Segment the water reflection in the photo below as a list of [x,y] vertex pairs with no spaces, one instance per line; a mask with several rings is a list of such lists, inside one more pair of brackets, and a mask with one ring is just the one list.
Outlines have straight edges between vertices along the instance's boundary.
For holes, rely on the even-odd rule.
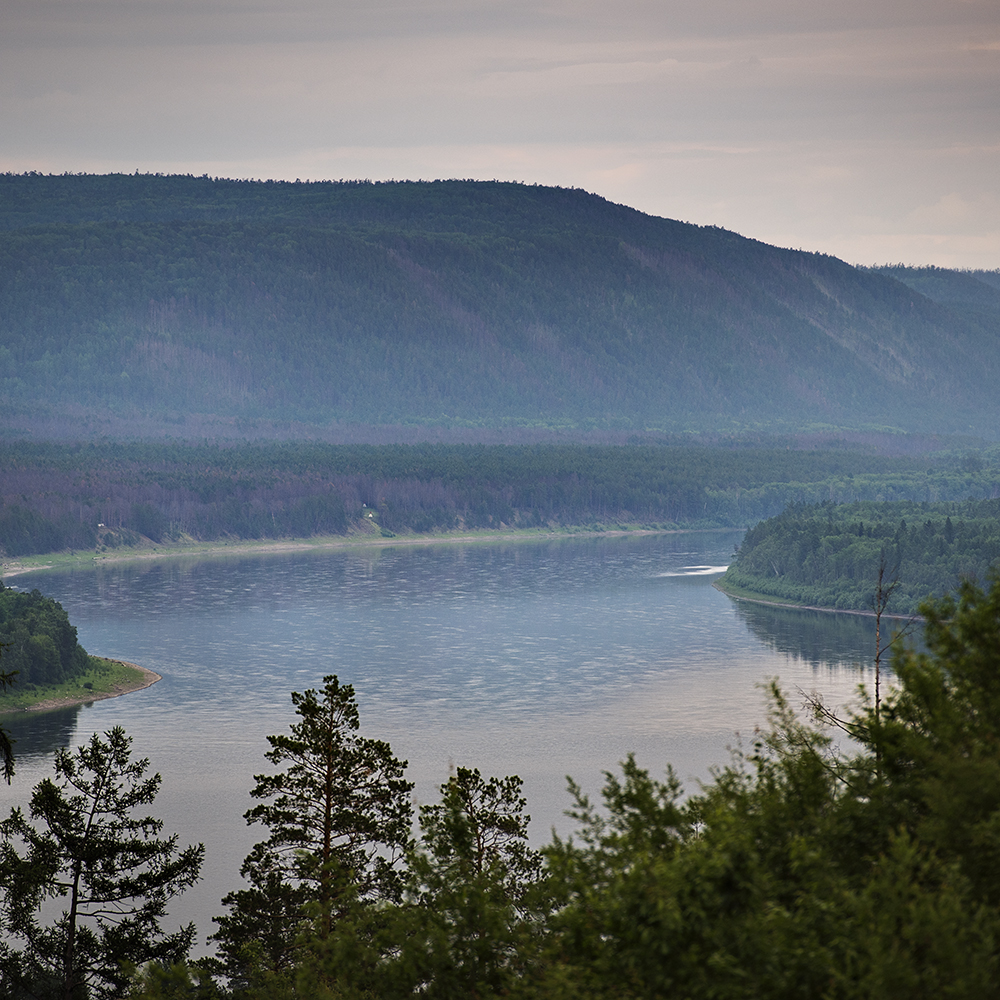
[[[809,665],[815,671],[852,667],[859,672],[859,678],[870,671],[874,659],[876,637],[874,616],[784,608],[744,601],[733,600],[736,615],[760,642],[777,652]],[[897,643],[921,648],[920,621],[884,616],[882,622],[882,642],[884,646],[888,638],[894,637],[893,647],[898,648]],[[883,670],[891,670],[891,651],[887,654],[883,651]]]
[[871,663],[874,654],[875,634],[874,620],[866,616],[839,614],[801,609],[792,609],[736,600],[734,606],[736,614],[754,636],[771,649],[804,662],[814,669],[832,666],[858,667]]
[[69,745],[76,730],[82,705],[42,713],[28,712],[0,716],[0,723],[8,732],[15,743],[14,748],[19,769],[36,758],[47,758],[58,749]]

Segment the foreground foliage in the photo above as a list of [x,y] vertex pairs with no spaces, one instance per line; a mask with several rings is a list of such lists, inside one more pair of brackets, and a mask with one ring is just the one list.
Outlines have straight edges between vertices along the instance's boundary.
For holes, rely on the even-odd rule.
[[[545,849],[544,901],[520,922],[521,945],[512,957],[504,933],[495,933],[493,959],[506,965],[511,977],[499,985],[485,974],[449,994],[473,996],[767,998],[995,997],[1000,988],[1000,579],[986,591],[966,581],[955,596],[927,606],[926,652],[902,650],[893,661],[899,684],[882,700],[843,720],[829,714],[855,741],[843,750],[817,724],[798,718],[775,686],[769,726],[700,792],[685,799],[673,774],[658,782],[629,757],[618,774],[608,774],[599,809],[574,787],[577,834]],[[388,968],[411,946],[413,930],[382,948]],[[438,906],[435,919],[447,922],[448,909]],[[449,927],[464,942],[458,918]],[[463,948],[449,951],[456,967]]]
[[[0,760],[2,760],[2,770],[3,778],[9,785],[13,777],[15,769],[14,750],[13,746],[14,742],[6,728],[0,727]],[[16,673],[0,670],[0,693],[12,686],[16,678]],[[0,642],[0,655],[5,644]]]
[[[159,775],[147,776],[148,761],[131,759],[131,740],[119,726],[76,750],[56,752],[55,780],[45,779],[35,787],[28,817],[17,807],[0,826],[0,884],[3,888],[0,922],[5,941],[0,947],[0,994],[9,998],[119,998],[128,983],[127,966],[154,961],[177,961],[185,957],[195,933],[193,924],[167,935],[159,927],[169,899],[197,881],[205,849],[199,845],[178,849],[176,836],[159,839],[162,821],[135,811],[153,802],[161,781]],[[54,922],[41,917],[50,900],[63,901],[64,908]]]
[[353,995],[401,998],[418,995],[433,1000],[463,997],[500,997],[516,992],[525,977],[530,977],[540,949],[542,923],[548,905],[543,883],[541,855],[527,845],[528,818],[519,777],[483,778],[479,771],[460,767],[442,787],[440,804],[420,807],[420,835],[409,851],[405,897],[394,905],[374,910],[358,909],[327,939],[307,938],[308,952],[297,977],[298,990],[309,996],[321,989]]
[[306,930],[305,907],[311,905],[313,935],[324,942],[351,908],[400,899],[403,882],[400,863],[409,841],[412,808],[409,797],[413,785],[402,777],[406,764],[396,759],[387,743],[359,736],[358,711],[353,689],[333,675],[324,678],[324,688],[291,695],[299,720],[287,733],[269,737],[268,762],[285,770],[257,776],[253,796],[264,801],[246,813],[247,823],[264,825],[269,835],[249,853],[240,871],[250,887],[230,894],[223,901],[230,913],[218,918],[219,958],[214,966],[233,982],[251,985],[263,976],[281,974],[298,963],[298,937]]
[[900,682],[876,711],[873,705],[840,723],[860,746],[840,752],[826,734],[796,718],[776,687],[770,727],[700,794],[681,802],[676,781],[656,782],[630,759],[619,776],[608,775],[602,811],[577,794],[578,839],[555,843],[547,854],[560,892],[552,919],[554,956],[577,996],[797,997],[996,996],[1000,908],[996,860],[1000,853],[1000,580],[987,593],[966,582],[957,597],[927,606],[926,652],[901,651],[893,664]]

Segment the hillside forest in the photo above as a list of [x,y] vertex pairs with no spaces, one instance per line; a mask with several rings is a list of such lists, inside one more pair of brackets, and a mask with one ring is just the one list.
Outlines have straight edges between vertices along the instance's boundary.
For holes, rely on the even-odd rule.
[[390,426],[399,441],[412,434],[505,432],[784,432],[844,428],[972,434],[995,440],[1000,434],[1000,277],[995,273],[895,267],[860,269],[826,255],[773,247],[719,228],[656,218],[578,190],[493,182],[280,183],[183,176],[6,174],[0,181],[0,414],[17,433],[77,438],[169,436],[188,439],[275,436],[351,440],[359,427]]
[[[986,590],[966,581],[951,595],[925,605],[924,652],[898,648],[892,665],[899,682],[883,697],[839,718],[818,701],[800,718],[774,685],[769,722],[707,784],[686,793],[671,770],[655,777],[629,757],[606,775],[600,801],[590,801],[571,780],[568,795],[576,833],[536,850],[527,843],[527,805],[517,776],[488,776],[459,765],[433,802],[414,812],[405,765],[385,742],[363,735],[353,688],[328,675],[321,688],[291,694],[296,716],[288,732],[267,737],[267,770],[256,776],[246,820],[262,837],[243,861],[243,883],[222,899],[211,958],[189,961],[194,925],[169,932],[160,925],[168,901],[196,881],[205,851],[198,845],[180,846],[150,813],[160,781],[120,727],[55,756],[54,775],[36,785],[28,812],[16,807],[0,826],[0,988],[7,997],[161,1000],[372,1000],[494,998],[624,1000],[677,996],[700,1000],[781,1000],[803,996],[850,1000],[907,996],[986,1000],[999,996],[1000,882],[997,871],[999,778],[996,755],[1000,712],[1000,581],[994,574]],[[830,724],[851,736],[843,745],[830,739]]]

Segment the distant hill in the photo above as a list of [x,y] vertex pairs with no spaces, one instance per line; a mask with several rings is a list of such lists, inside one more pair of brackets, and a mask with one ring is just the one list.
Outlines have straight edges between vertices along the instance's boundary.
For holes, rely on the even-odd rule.
[[1000,316],[1000,271],[966,270],[959,271],[933,267],[909,267],[897,265],[874,269],[879,273],[894,278],[930,299],[947,306],[955,312],[967,314],[988,324],[995,324]]
[[1000,436],[1000,285],[995,274],[904,268],[858,269],[830,256],[780,249],[722,230],[653,217],[578,190],[492,182],[309,183],[247,182],[178,176],[0,175],[0,424],[8,433],[59,424],[81,436],[132,429],[190,437],[223,423],[248,433],[268,423],[293,422],[300,428],[366,424],[444,427],[654,431],[794,431],[831,427]]

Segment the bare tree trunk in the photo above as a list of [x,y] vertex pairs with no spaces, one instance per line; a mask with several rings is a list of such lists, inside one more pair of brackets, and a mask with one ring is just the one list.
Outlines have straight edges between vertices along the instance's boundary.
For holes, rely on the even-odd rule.
[[[880,554],[875,593],[872,600],[872,606],[875,616],[876,631],[874,664],[875,669],[874,716],[876,729],[878,728],[880,717],[881,691],[880,692],[882,655],[888,650],[894,641],[895,637],[882,644],[882,617],[893,594],[899,585],[898,564],[891,572],[887,568],[885,548]],[[880,744],[876,741],[875,747],[877,771],[881,776],[881,753]]]

